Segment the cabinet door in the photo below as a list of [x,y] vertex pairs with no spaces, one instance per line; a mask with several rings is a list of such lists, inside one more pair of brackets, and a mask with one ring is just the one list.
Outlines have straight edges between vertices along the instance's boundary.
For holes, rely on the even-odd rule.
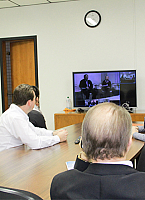
[[71,125],[75,124],[80,123],[82,122],[85,116],[85,114],[83,113],[77,113],[79,114],[75,113],[70,114],[72,113],[65,114],[61,114],[57,113],[54,115],[55,123],[55,130],[61,128]]

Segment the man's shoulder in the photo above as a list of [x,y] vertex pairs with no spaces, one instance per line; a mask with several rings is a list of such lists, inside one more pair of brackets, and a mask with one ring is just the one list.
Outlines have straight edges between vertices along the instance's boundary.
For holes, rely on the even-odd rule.
[[33,110],[28,113],[29,121],[36,127],[44,128],[47,129],[45,119],[42,113],[36,110]]
[[65,179],[65,177],[68,181],[69,179],[69,177],[77,177],[78,174],[78,177],[81,172],[82,174],[82,172],[76,169],[71,169],[73,170],[68,170],[60,173],[54,176],[54,179],[59,180],[63,179],[61,178]]
[[44,117],[42,113],[36,110],[31,110],[28,114],[29,118],[34,118],[38,119],[36,118],[41,119],[39,118],[44,119]]
[[85,82],[85,79],[83,79],[79,82]]
[[30,117],[35,116],[44,118],[42,113],[36,110],[33,110],[29,112],[28,115]]
[[[135,177],[139,180],[144,179],[145,181],[145,172],[141,172],[129,166],[125,165],[115,165],[109,164],[111,165],[105,164],[101,164],[101,167],[100,164],[93,164],[93,166],[91,165],[87,166],[89,167],[83,171],[81,171],[77,169],[68,170],[60,173],[56,175],[55,176],[56,180],[58,177],[58,179],[76,176],[78,177],[81,176],[86,176],[88,177],[89,175],[94,176],[100,177],[104,176],[108,176],[108,177],[112,176],[116,177],[115,176],[121,177],[125,176],[127,179],[127,177],[131,178]],[[114,174],[114,168],[116,172]],[[100,170],[98,169],[103,168]]]
[[3,117],[12,117],[13,118],[18,117],[22,115],[22,113],[20,109],[17,105],[11,104],[11,106],[0,116]]
[[42,115],[41,112],[40,112],[36,110],[32,110],[27,114],[37,114],[40,115],[38,114]]
[[26,120],[28,116],[23,114],[22,112],[16,109],[9,109],[7,110],[1,115],[0,120],[0,125],[9,126],[9,125],[11,126],[13,124],[17,124],[15,123],[19,124],[20,121],[24,123]]

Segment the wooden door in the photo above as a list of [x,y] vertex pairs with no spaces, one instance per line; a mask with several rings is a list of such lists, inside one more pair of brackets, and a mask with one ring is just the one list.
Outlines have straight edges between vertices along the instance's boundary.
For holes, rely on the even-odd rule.
[[3,96],[5,107],[6,110],[8,107],[8,94],[7,79],[7,75],[6,60],[6,45],[4,41],[2,44],[2,50],[3,54],[2,52],[3,56],[2,54],[3,64],[3,74],[2,72],[3,76],[2,75],[3,78]]
[[[14,39],[6,40],[2,41],[2,64],[3,68],[2,72],[3,82],[2,92],[3,106],[3,112],[7,109],[12,102],[12,98],[14,89],[20,84],[25,83],[25,84],[34,85],[38,86],[38,82],[37,61],[37,51],[36,38],[21,39],[17,38],[19,39]],[[6,46],[9,45],[9,47]]]
[[15,87],[16,87],[20,84],[24,83],[26,84],[35,85],[35,68],[34,49],[34,41],[32,40],[24,40],[16,42],[11,42],[10,45],[11,66],[12,84],[12,91],[14,91]]

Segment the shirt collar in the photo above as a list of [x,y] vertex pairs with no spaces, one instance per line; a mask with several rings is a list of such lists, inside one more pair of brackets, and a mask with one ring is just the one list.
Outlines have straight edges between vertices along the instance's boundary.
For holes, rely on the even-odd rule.
[[13,108],[17,110],[23,114],[26,118],[29,118],[27,114],[18,106],[17,105],[12,103],[10,106],[11,109],[13,109]]
[[133,167],[133,165],[131,161],[127,160],[123,161],[112,162],[100,163],[101,164],[117,164],[126,165],[132,167]]

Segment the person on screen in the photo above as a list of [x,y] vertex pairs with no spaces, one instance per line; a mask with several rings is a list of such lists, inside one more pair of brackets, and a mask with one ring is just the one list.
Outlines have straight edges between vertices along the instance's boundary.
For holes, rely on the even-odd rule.
[[105,76],[105,79],[102,83],[102,89],[104,92],[104,97],[109,97],[110,96],[111,82],[109,79],[109,76]]
[[60,142],[66,141],[68,133],[66,130],[57,130],[53,132],[54,131],[44,129],[44,128],[35,127],[29,120],[29,118],[27,114],[34,108],[35,102],[35,94],[33,90],[32,86],[31,86],[27,84],[21,84],[15,88],[13,95],[13,102],[10,106],[10,108],[3,113],[0,118],[0,151],[14,147],[24,144],[28,146],[32,149],[40,149],[42,148],[51,146]]
[[50,194],[52,200],[55,199],[145,199],[145,173],[140,172],[133,168],[131,161],[126,160],[126,155],[131,145],[132,141],[132,122],[130,114],[122,107],[115,104],[106,102],[106,103],[99,104],[89,109],[89,111],[87,112],[82,125],[82,151],[77,157],[75,165],[75,169],[66,171],[56,175],[53,179],[51,185]]
[[89,99],[90,95],[92,92],[93,85],[91,80],[88,80],[88,74],[85,74],[84,77],[85,78],[81,80],[79,86],[80,87],[82,92],[84,96],[84,99]]
[[132,80],[135,81],[135,75],[133,75]]
[[44,128],[47,129],[46,125],[46,121],[41,111],[40,110],[39,103],[39,99],[40,93],[38,87],[34,86],[32,86],[33,90],[35,93],[35,104],[33,110],[28,113],[29,119],[30,122],[36,127]]

